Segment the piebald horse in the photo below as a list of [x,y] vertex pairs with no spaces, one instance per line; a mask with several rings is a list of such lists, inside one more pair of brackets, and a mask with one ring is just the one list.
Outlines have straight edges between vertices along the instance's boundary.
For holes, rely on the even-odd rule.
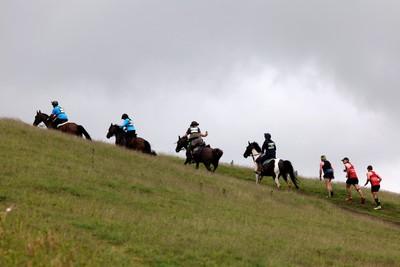
[[[261,181],[263,176],[272,176],[278,188],[282,188],[279,182],[279,178],[281,175],[287,183],[290,188],[291,186],[291,182],[292,181],[296,188],[299,188],[298,185],[299,182],[294,173],[294,169],[290,161],[286,160],[278,159],[273,159],[267,163],[263,165],[263,170],[260,175],[256,173],[256,182],[258,185]],[[249,141],[243,156],[246,158],[251,155],[253,159],[255,171],[257,170],[257,165],[256,161],[262,154],[260,146],[255,142],[251,143]],[[288,174],[290,176],[291,181],[288,178]]]

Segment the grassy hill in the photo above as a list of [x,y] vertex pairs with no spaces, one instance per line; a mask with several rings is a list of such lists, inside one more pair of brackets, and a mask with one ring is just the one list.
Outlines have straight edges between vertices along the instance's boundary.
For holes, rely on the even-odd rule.
[[364,205],[344,202],[345,194],[344,184],[334,183],[335,197],[331,200],[324,199],[326,192],[324,184],[314,179],[300,179],[300,190],[289,189],[283,182],[283,189],[277,190],[272,179],[264,178],[261,187],[255,185],[253,172],[249,169],[222,165],[213,175],[202,168],[196,171],[193,165],[184,167],[182,159],[165,155],[153,157],[99,142],[91,142],[56,132],[32,127],[21,122],[7,119],[0,119],[0,266],[397,266],[400,260],[400,195],[386,192],[380,192],[383,210],[373,211],[374,204],[368,189],[364,190],[367,200]]

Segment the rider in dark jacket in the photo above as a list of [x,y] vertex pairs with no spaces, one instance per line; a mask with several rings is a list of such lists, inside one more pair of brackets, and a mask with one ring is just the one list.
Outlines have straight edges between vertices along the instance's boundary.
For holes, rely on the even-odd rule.
[[257,174],[261,174],[261,173],[263,169],[263,163],[268,160],[275,159],[276,157],[276,147],[275,142],[271,140],[271,134],[267,133],[264,134],[265,140],[262,147],[262,151],[263,155],[259,157],[256,161],[257,165],[258,165]]

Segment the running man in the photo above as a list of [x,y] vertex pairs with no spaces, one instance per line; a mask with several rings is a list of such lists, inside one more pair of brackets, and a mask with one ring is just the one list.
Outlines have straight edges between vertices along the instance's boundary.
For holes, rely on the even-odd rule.
[[377,205],[378,206],[373,209],[377,210],[380,210],[381,208],[381,204],[378,198],[378,192],[380,188],[380,183],[382,180],[382,179],[379,174],[374,171],[373,172],[373,168],[370,164],[367,168],[367,170],[366,177],[367,175],[367,180],[364,186],[366,186],[370,181],[371,185],[371,192],[375,201]]
[[344,172],[346,172],[346,179],[347,177],[346,184],[346,189],[349,197],[345,199],[345,200],[349,202],[353,202],[352,194],[350,189],[351,185],[353,185],[358,193],[361,197],[361,204],[364,204],[365,200],[366,200],[363,195],[362,191],[358,183],[360,183],[359,182],[354,166],[350,163],[348,158],[346,157],[342,159],[342,161],[345,167]]

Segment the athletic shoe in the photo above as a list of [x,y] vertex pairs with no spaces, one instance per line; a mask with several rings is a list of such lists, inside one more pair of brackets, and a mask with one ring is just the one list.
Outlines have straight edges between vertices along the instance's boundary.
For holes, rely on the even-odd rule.
[[334,193],[335,192],[331,191],[331,197],[333,197]]
[[376,207],[375,206],[374,210],[381,210],[382,209],[380,205]]
[[353,199],[351,198],[346,198],[345,201],[352,202],[353,202]]
[[367,198],[362,197],[361,200],[361,204],[365,204],[364,203],[366,199]]

